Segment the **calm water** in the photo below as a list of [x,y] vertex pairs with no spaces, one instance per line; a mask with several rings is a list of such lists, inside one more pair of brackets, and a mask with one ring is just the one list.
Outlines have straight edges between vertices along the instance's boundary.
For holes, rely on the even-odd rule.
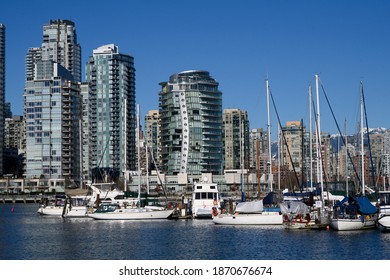
[[167,260],[206,260],[211,259],[230,260],[234,259],[263,260],[346,260],[363,259],[381,260],[390,259],[390,234],[381,233],[377,230],[354,232],[317,231],[288,231],[280,227],[238,226],[219,226],[213,224],[211,220],[173,220],[151,221],[98,221],[87,219],[71,219],[65,220],[61,218],[39,216],[36,212],[38,205],[34,204],[16,204],[12,213],[12,204],[0,204],[0,260],[106,260],[127,259],[150,260],[156,259]]

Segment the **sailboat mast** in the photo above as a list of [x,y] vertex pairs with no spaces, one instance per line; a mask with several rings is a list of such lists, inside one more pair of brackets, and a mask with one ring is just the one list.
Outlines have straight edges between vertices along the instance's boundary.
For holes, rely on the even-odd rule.
[[322,162],[321,143],[321,136],[320,119],[320,115],[319,96],[319,85],[318,87],[319,79],[319,75],[317,74],[315,75],[316,83],[316,93],[317,113],[317,139],[318,143],[317,150],[318,156],[317,154],[319,171],[318,177],[320,182],[321,190],[321,201],[323,206],[324,204],[324,199],[323,190],[324,192],[323,185],[323,176],[322,172],[323,172]]
[[313,191],[313,178],[312,165],[313,161],[312,156],[312,144],[313,146],[312,139],[312,88],[310,84],[309,86],[309,93],[308,91],[309,97],[309,137],[309,144],[310,162],[310,190]]
[[242,124],[240,126],[240,133],[241,143],[240,147],[241,151],[241,188],[242,193],[241,194],[241,201],[243,202],[245,201],[245,197],[244,180],[244,130]]
[[145,145],[146,162],[146,177],[147,189],[147,193],[148,195],[150,191],[149,178],[149,160],[148,151],[148,147],[147,136],[144,141]]
[[347,197],[349,193],[348,186],[348,174],[349,176],[348,167],[348,145],[347,128],[347,123],[345,118],[345,152],[346,150],[345,160],[346,164],[345,165],[345,170],[346,188],[346,195]]
[[140,158],[140,119],[139,114],[140,116],[140,110],[139,105],[138,103],[136,108],[137,110],[136,114],[137,127],[137,131],[136,135],[137,139],[137,158],[138,176],[138,200],[140,203],[141,193],[141,177]]
[[124,161],[123,165],[124,181],[124,190],[126,193],[127,189],[127,99],[125,96],[124,101],[123,120],[124,118],[123,125],[124,143]]
[[281,162],[280,164],[281,158],[280,150],[281,146],[281,139],[280,135],[281,133],[280,129],[281,131],[279,124],[278,127],[278,189],[280,192],[281,186]]
[[362,186],[362,194],[364,197],[365,193],[365,183],[364,164],[364,134],[363,111],[363,97],[362,84],[362,80],[360,83],[360,118],[360,125],[361,147],[361,173],[362,182],[361,180]]
[[79,150],[80,154],[79,158],[80,170],[80,188],[83,189],[83,184],[84,186],[83,179],[83,144],[82,125],[82,121],[80,118],[79,123]]
[[273,191],[272,184],[273,186],[272,168],[272,164],[271,145],[271,138],[270,119],[270,111],[269,92],[269,82],[267,78],[266,80],[266,84],[267,102],[267,108],[268,120],[267,124],[268,148],[269,168],[269,173],[268,180],[269,188],[271,192]]

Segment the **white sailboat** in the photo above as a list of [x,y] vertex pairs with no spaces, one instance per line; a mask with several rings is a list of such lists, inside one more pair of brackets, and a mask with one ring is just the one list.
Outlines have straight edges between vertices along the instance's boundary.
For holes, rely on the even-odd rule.
[[276,208],[273,210],[269,209],[265,209],[263,205],[263,200],[259,200],[257,201],[241,202],[237,204],[234,214],[225,213],[213,216],[213,223],[220,225],[282,225],[282,216]]
[[55,195],[54,199],[42,201],[39,206],[37,213],[44,216],[56,216],[61,217],[64,207],[66,199],[66,195]]
[[[237,204],[234,214],[212,212],[216,214],[213,216],[213,223],[221,225],[282,225],[283,220],[279,208],[264,208],[263,200],[256,200],[247,202],[243,201]],[[269,83],[267,78],[266,81],[267,104],[268,118],[268,141],[269,163],[269,170],[268,179],[269,193],[273,191],[272,156],[271,155],[270,117],[269,102]],[[243,177],[242,182],[243,184]]]
[[379,191],[379,210],[377,222],[377,227],[383,232],[389,232],[390,230],[390,191]]
[[[317,116],[315,124],[316,130],[316,144],[317,152],[316,150],[317,160],[317,181],[320,185],[320,195],[314,197],[315,203],[314,205],[307,205],[301,201],[297,201],[299,197],[302,201],[313,195],[313,187],[311,184],[310,191],[303,193],[294,195],[293,197],[284,195],[284,200],[285,202],[280,205],[283,216],[283,224],[286,229],[325,229],[329,227],[329,212],[325,205],[325,196],[329,199],[331,195],[329,192],[324,192],[322,159],[321,144],[320,112],[319,99],[319,89],[318,84],[319,80],[319,76],[315,74],[316,84],[316,98]],[[310,148],[311,146],[311,125],[311,102],[312,94],[310,85],[309,90],[310,125]],[[311,166],[310,169],[310,180],[312,183],[312,177]],[[312,163],[310,158],[310,167]],[[311,155],[311,149],[310,151],[310,157]]]
[[344,200],[335,205],[333,214],[330,225],[332,229],[339,231],[349,231],[375,228],[376,224],[376,214],[377,210],[365,196],[365,179],[364,156],[364,142],[363,103],[363,85],[360,81],[360,126],[361,156],[361,197],[346,196]]
[[[139,178],[138,183],[138,196],[137,200],[138,204],[135,206],[131,205],[129,208],[127,205],[121,206],[117,203],[105,204],[101,204],[100,207],[93,213],[87,215],[96,220],[143,220],[162,219],[166,219],[173,213],[174,209],[167,209],[163,207],[150,206],[140,207],[140,196],[141,192],[140,179],[141,172],[140,167],[140,146],[139,139],[140,135],[139,114],[139,106],[137,103],[137,130],[138,152],[138,174]],[[124,168],[125,177],[126,179],[126,165]]]

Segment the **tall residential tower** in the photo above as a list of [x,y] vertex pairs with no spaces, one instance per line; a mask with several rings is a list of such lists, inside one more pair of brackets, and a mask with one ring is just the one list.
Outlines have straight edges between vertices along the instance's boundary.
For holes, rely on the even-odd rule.
[[168,82],[164,82],[160,83],[162,88],[159,94],[160,106],[159,110],[160,118],[160,140],[161,154],[160,165],[165,173],[171,175],[180,173],[195,174],[208,173],[221,174],[223,166],[222,143],[222,92],[218,90],[218,82],[210,76],[209,71],[191,70],[172,75]]
[[[99,47],[93,51],[93,55],[89,57],[86,67],[86,81],[89,82],[94,99],[94,104],[91,109],[93,113],[91,126],[93,130],[91,143],[95,146],[91,151],[91,165],[93,170],[104,171],[115,177],[122,175],[123,170],[136,170],[136,117],[135,94],[135,77],[134,58],[129,55],[119,53],[118,47],[113,44],[109,44]],[[93,177],[99,175],[97,172]]]
[[41,47],[29,49],[26,55],[26,82],[24,92],[24,104],[26,135],[26,154],[25,175],[26,179],[33,178],[62,179],[69,180],[66,185],[80,182],[81,169],[80,138],[81,128],[80,123],[82,108],[82,100],[80,91],[81,69],[81,49],[77,41],[75,25],[71,20],[52,20],[43,27],[43,39]]
[[223,127],[224,157],[225,169],[249,169],[249,122],[247,112],[239,109],[225,109],[223,113]]
[[4,174],[3,173],[3,156],[4,136],[4,115],[5,93],[5,27],[1,22],[0,24],[0,175]]

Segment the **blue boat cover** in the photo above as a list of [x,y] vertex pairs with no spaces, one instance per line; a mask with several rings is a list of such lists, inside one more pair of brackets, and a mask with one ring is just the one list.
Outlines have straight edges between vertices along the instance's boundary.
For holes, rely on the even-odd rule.
[[359,206],[359,211],[363,214],[374,214],[377,212],[377,208],[364,196],[360,197],[355,197],[355,199],[357,203]]
[[374,214],[378,211],[376,207],[369,201],[367,197],[363,196],[362,197],[358,197],[348,196],[350,197],[346,197],[341,201],[336,204],[335,207],[341,207],[344,205],[350,205],[346,207],[351,207],[354,205],[358,207],[358,211],[362,214],[365,215],[369,215]]

